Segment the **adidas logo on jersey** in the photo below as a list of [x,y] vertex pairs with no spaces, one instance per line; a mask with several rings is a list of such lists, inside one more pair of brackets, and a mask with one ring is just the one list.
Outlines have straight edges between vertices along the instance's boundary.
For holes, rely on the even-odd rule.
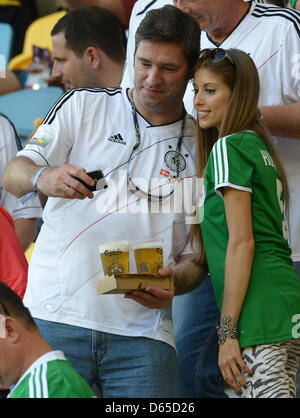
[[113,135],[107,139],[109,140],[109,141],[117,143],[124,145],[126,145],[126,143],[123,139],[121,135],[122,134],[115,134],[117,135]]

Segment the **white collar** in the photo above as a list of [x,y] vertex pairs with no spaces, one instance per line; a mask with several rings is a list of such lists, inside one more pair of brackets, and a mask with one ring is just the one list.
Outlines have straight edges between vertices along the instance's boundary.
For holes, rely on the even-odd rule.
[[66,360],[66,358],[63,352],[58,350],[54,350],[49,352],[48,352],[43,355],[33,362],[31,365],[24,373],[18,381],[11,391],[9,395],[10,396],[20,384],[23,380],[28,374],[32,373],[33,370],[42,364],[44,364],[51,361],[58,360]]

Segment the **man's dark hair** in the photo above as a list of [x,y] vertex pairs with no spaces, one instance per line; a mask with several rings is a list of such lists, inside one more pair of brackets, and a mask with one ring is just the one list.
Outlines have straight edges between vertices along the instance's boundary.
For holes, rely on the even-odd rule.
[[161,8],[155,9],[148,12],[136,31],[135,39],[136,43],[135,47],[135,51],[141,41],[166,42],[175,43],[182,47],[183,52],[186,57],[188,62],[190,75],[199,56],[200,50],[200,36],[201,32],[197,21],[191,16],[170,5],[167,5]]
[[106,9],[95,6],[83,6],[71,10],[56,23],[51,32],[51,37],[63,32],[65,39],[65,46],[74,52],[77,56],[81,57],[86,49],[90,46],[100,49],[111,59],[118,63],[123,63],[126,56],[126,46],[127,40],[124,28],[118,17]]
[[36,325],[28,309],[24,305],[20,297],[11,289],[4,283],[0,283],[0,314],[1,314],[7,317],[12,317],[18,320],[23,323],[26,328],[36,328]]

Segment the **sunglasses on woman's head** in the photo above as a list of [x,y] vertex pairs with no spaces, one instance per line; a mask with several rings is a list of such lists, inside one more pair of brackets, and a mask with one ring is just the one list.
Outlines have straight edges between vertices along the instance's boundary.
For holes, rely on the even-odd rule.
[[227,58],[233,65],[234,63],[228,51],[221,48],[216,48],[212,49],[206,48],[201,51],[199,55],[199,58],[208,57],[214,62],[218,62],[221,61],[226,58]]

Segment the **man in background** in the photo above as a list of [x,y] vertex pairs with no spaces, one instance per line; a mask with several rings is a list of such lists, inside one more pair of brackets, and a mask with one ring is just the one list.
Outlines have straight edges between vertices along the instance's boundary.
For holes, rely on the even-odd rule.
[[38,197],[36,197],[24,205],[12,194],[3,189],[2,184],[2,179],[6,168],[8,164],[16,155],[21,148],[21,144],[15,128],[9,119],[4,115],[0,113],[0,195],[0,205],[4,207],[13,219],[16,233],[24,252],[36,237],[37,229],[37,221],[42,215],[42,208]]
[[0,282],[0,383],[6,387],[14,386],[8,396],[10,398],[91,398],[96,396],[92,390],[88,385],[74,369],[61,351],[53,351],[49,345],[41,335],[29,311],[23,304],[17,294],[4,284]]
[[52,78],[64,85],[65,89],[85,87],[97,88],[108,87],[117,87],[120,83],[122,75],[125,58],[127,41],[123,26],[115,15],[106,9],[92,6],[84,6],[71,10],[58,21],[51,32],[53,49],[52,53],[54,62],[52,74]]
[[132,9],[136,1],[137,0],[66,0],[67,5],[71,8],[78,7],[84,5],[92,6],[96,6],[108,9],[111,12],[118,16],[123,25],[126,30],[128,29],[129,21],[131,14]]

